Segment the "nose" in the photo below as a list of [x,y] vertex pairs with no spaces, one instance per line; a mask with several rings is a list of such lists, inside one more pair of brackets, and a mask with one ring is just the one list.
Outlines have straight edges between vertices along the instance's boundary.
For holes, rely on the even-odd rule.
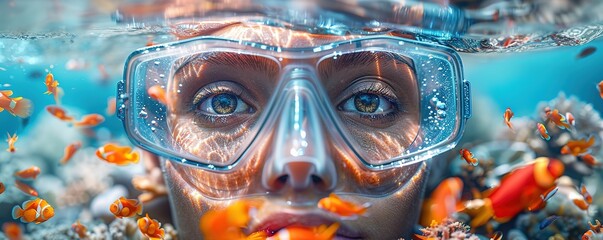
[[263,170],[262,183],[265,188],[277,192],[289,187],[296,192],[310,190],[325,192],[332,190],[336,184],[336,173],[334,164],[328,153],[327,143],[325,137],[325,125],[322,119],[316,89],[310,80],[313,76],[310,72],[300,69],[293,69],[286,77],[291,79],[284,88],[283,94],[273,113],[279,116],[274,124],[272,150],[268,156]]

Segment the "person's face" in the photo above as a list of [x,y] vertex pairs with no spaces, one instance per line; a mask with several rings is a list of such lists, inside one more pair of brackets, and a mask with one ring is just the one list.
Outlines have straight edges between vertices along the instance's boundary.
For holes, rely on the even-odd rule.
[[[303,134],[308,136],[303,149],[308,152],[312,161],[299,161],[277,149],[287,149],[297,141],[289,132],[296,132],[294,124],[289,125],[283,120],[291,110],[287,104],[272,115],[277,119],[271,130],[263,130],[254,141],[253,152],[246,154],[239,165],[228,173],[217,173],[163,160],[173,212],[181,236],[185,239],[200,238],[199,219],[207,210],[227,207],[232,201],[215,198],[224,193],[249,193],[256,189],[267,189],[271,194],[248,198],[263,202],[247,231],[259,231],[269,225],[278,229],[292,224],[311,226],[341,222],[338,238],[389,239],[409,237],[418,214],[427,166],[425,162],[387,171],[373,172],[351,160],[353,153],[344,147],[338,137],[327,134],[329,126],[326,119],[312,116],[316,106],[312,101],[302,102],[303,111],[310,112],[299,121]],[[245,137],[256,124],[258,119],[284,75],[280,73],[283,66],[300,63],[292,59],[281,59],[279,63],[260,57],[243,56],[235,54],[220,54],[198,65],[194,59],[175,71],[173,84],[167,92],[178,93],[176,100],[170,103],[170,121],[173,137],[186,151],[220,163],[225,163],[234,155],[239,147],[248,143]],[[353,55],[346,60],[347,66],[328,58],[318,62],[302,62],[300,66],[317,66],[315,74],[350,136],[358,140],[358,145],[376,159],[382,159],[398,155],[415,140],[419,126],[419,104],[412,66],[379,54],[369,56]],[[309,47],[354,37],[316,35],[277,28],[230,24],[210,30],[214,36],[264,43],[272,46],[295,47]],[[370,203],[365,215],[354,219],[341,220],[317,208],[318,201],[333,192],[334,186],[355,185],[376,190],[385,182],[394,180],[399,184],[385,196],[373,197],[346,194],[342,198],[359,204]],[[388,82],[390,73],[402,74],[408,81]],[[383,113],[371,115],[380,117],[358,117],[357,111],[367,113]],[[374,150],[375,141],[385,148]],[[237,66],[242,71],[227,71]],[[199,111],[190,113],[191,105]],[[385,114],[399,109],[399,114]],[[356,58],[364,58],[362,66]],[[406,129],[403,133],[393,129]],[[309,96],[302,92],[298,96]],[[363,76],[380,76],[370,78]]]

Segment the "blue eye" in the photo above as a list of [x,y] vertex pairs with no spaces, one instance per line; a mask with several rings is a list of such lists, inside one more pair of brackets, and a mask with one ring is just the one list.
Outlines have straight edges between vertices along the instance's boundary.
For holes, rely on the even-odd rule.
[[221,93],[209,97],[205,99],[199,103],[197,109],[206,113],[214,115],[225,115],[234,113],[247,112],[249,111],[249,107],[241,98],[234,94],[230,93]]
[[394,106],[389,100],[384,97],[377,94],[362,92],[355,94],[351,97],[344,101],[340,108],[341,110],[349,112],[359,112],[363,114],[381,114],[388,113],[396,109]]

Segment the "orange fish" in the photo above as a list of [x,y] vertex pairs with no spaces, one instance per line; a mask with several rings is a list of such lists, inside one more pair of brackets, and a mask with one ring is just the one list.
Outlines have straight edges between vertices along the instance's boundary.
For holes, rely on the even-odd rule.
[[568,129],[571,127],[570,126],[567,122],[567,121],[563,115],[559,113],[558,109],[554,109],[554,110],[546,112],[546,117],[551,121],[558,127],[561,129]]
[[539,133],[541,138],[548,141],[549,139],[550,141],[550,136],[547,131],[545,126],[543,124],[539,123],[537,123],[537,129]]
[[64,150],[64,155],[60,161],[61,164],[66,164],[72,157],[78,149],[82,146],[81,142],[77,141],[77,142],[69,144]]
[[60,120],[68,122],[70,122],[74,120],[74,117],[72,116],[67,115],[66,111],[62,108],[58,106],[47,106],[46,109],[48,112]]
[[153,40],[153,37],[152,36],[148,36],[147,38],[147,42],[146,42],[145,46],[150,47],[148,46],[152,46],[156,44]]
[[452,177],[444,180],[433,190],[429,198],[424,201],[420,219],[420,224],[425,227],[430,226],[432,222],[441,223],[445,218],[449,217],[454,213],[462,210],[461,196],[463,188],[463,183],[461,179],[457,177]]
[[601,232],[601,228],[602,226],[598,219],[596,219],[596,224],[594,225],[590,223],[590,221],[588,222],[590,229],[594,231],[595,232],[599,233]]
[[29,195],[32,196],[36,197],[38,196],[38,192],[32,187],[27,184],[24,183],[17,179],[15,179],[15,186],[24,193]]
[[600,96],[603,100],[603,80],[601,81],[597,84],[597,88],[599,91]]
[[14,175],[20,178],[26,179],[27,178],[36,179],[36,178],[40,173],[40,168],[36,166],[32,166],[32,167],[25,169],[21,171],[15,172],[15,174]]
[[103,116],[99,114],[90,114],[83,116],[81,120],[77,122],[75,122],[72,124],[76,127],[93,127],[101,123],[105,120]]
[[2,225],[2,228],[5,236],[10,240],[19,240],[23,239],[23,230],[20,224],[13,222],[7,222]]
[[4,111],[5,109],[14,116],[17,116],[23,118],[30,117],[31,113],[32,104],[30,100],[22,97],[9,98],[14,93],[10,90],[2,90],[0,93],[0,112]]
[[0,182],[0,194],[2,194],[5,190],[6,189],[4,183],[2,182]]
[[265,239],[267,240],[304,240],[308,239],[319,240],[329,240],[334,238],[337,230],[341,224],[338,223],[334,223],[329,226],[323,225],[316,227],[292,226],[282,229],[272,236]]
[[369,202],[362,205],[358,205],[351,202],[340,199],[336,194],[332,193],[328,197],[321,199],[318,203],[318,208],[331,212],[339,216],[348,217],[354,217],[358,215],[363,215],[366,211],[366,209],[370,206]]
[[413,237],[414,240],[437,240],[437,239],[433,237],[429,237],[417,234],[416,233]]
[[475,166],[477,166],[479,162],[478,159],[473,156],[473,152],[472,154],[468,149],[464,149],[464,148],[460,150],[460,152],[461,158],[465,160],[468,164]]
[[[580,157],[584,163],[591,167],[594,167],[602,165],[597,161],[595,157],[590,154],[583,154],[585,155],[581,155]],[[565,152],[569,152],[569,147],[565,149],[562,148],[562,151]]]
[[558,191],[558,187],[554,186],[553,187],[542,194],[540,195],[540,199],[536,201],[533,202],[528,208],[528,210],[534,212],[534,211],[538,211],[542,209],[546,206],[546,202]]
[[167,105],[167,97],[166,92],[162,87],[158,85],[153,85],[155,86],[151,86],[148,90],[148,95],[153,99],[164,105]]
[[[224,209],[217,209],[208,211],[201,217],[199,226],[205,239],[245,239],[248,237],[244,234],[243,229],[248,227],[248,223],[252,218],[251,214],[257,210],[259,206],[258,204],[248,201],[239,200],[234,202]],[[249,235],[249,238],[258,237],[265,233],[260,232]]]
[[500,240],[504,239],[501,237],[503,237],[503,233],[499,231],[495,232],[490,238],[490,240]]
[[571,154],[575,156],[577,156],[581,154],[586,153],[589,147],[593,145],[595,140],[593,135],[588,140],[584,139],[574,140],[569,140],[561,149],[561,153],[564,154]]
[[88,236],[87,232],[87,228],[79,222],[79,220],[72,224],[71,229],[72,231],[78,235],[80,239],[83,239],[87,237]]
[[8,137],[7,141],[9,146],[8,145],[7,151],[13,153],[17,150],[16,149],[14,145],[18,139],[18,137],[15,132],[12,137],[9,132],[8,134],[7,132]]
[[139,156],[137,152],[132,150],[129,146],[122,147],[111,143],[109,143],[97,149],[96,156],[103,160],[120,166],[127,165],[133,163],[137,163],[139,160]]
[[98,64],[97,67],[99,71],[100,75],[100,80],[102,84],[106,83],[110,80],[110,76],[106,69],[104,64]]
[[583,196],[586,203],[591,204],[592,204],[593,199],[592,196],[587,190],[584,184],[582,184],[580,190],[581,195]]
[[510,120],[514,115],[514,114],[508,106],[504,114],[504,121],[507,126],[512,130],[513,130],[512,124],[511,124]]
[[130,217],[134,216],[138,214],[139,215],[142,213],[143,207],[139,200],[135,199],[127,199],[122,196],[111,204],[109,209],[117,218]]
[[57,104],[60,104],[59,99],[59,95],[60,95],[62,91],[60,87],[58,87],[59,84],[57,80],[55,80],[53,74],[49,72],[46,76],[45,80],[45,84],[47,88],[47,91],[43,93],[46,94],[52,94]]
[[22,222],[27,223],[33,222],[37,224],[41,223],[46,221],[54,216],[54,211],[53,207],[44,200],[40,198],[35,198],[37,199],[25,201],[22,205],[22,208],[18,205],[14,206],[12,210],[12,215],[13,219],[20,219]]
[[519,213],[528,209],[529,206],[535,206],[534,202],[541,201],[541,196],[555,186],[555,181],[564,173],[564,166],[561,161],[544,157],[539,157],[532,162],[510,172],[501,179],[499,186],[489,190],[489,194],[484,194],[487,198],[468,201],[464,205],[472,217],[471,226],[475,227],[484,225],[491,217],[500,222],[505,222],[514,217]]
[[566,115],[566,119],[569,124],[573,126],[575,126],[575,117],[569,112],[567,112]]
[[111,116],[115,114],[116,110],[116,98],[114,97],[112,97],[107,100],[107,105],[106,112],[107,116]]
[[157,220],[149,218],[148,213],[147,213],[145,217],[141,218],[139,218],[137,222],[139,229],[143,235],[151,239],[152,240],[159,239],[163,239],[165,232],[163,228],[159,228],[161,227],[161,222],[160,224]]

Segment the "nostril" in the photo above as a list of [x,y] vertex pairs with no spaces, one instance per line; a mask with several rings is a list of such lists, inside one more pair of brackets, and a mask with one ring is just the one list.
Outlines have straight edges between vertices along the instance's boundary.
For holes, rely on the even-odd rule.
[[289,176],[287,175],[283,175],[281,176],[276,179],[277,183],[282,184],[282,185],[286,184],[287,181]]
[[322,177],[321,179],[319,176],[315,175],[311,175],[312,182],[316,185],[319,185],[323,183]]

